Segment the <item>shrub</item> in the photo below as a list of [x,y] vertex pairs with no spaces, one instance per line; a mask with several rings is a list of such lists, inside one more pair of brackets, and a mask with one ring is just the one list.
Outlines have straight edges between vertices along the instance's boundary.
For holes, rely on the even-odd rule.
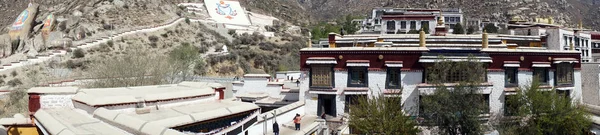
[[156,48],[157,47],[157,43],[155,42],[153,42],[149,44],[151,47]]
[[149,35],[148,40],[151,42],[157,42],[158,41],[158,37],[154,35],[150,36]]
[[205,75],[206,73],[206,63],[204,61],[200,60],[198,60],[194,66],[194,69],[193,70],[194,74],[199,75]]
[[204,46],[201,46],[199,49],[199,53],[204,53],[208,52],[208,47]]
[[15,87],[19,85],[24,84],[19,80],[21,79],[16,78],[15,79],[8,81],[7,84],[12,87]]
[[486,24],[484,28],[484,30],[488,33],[498,33],[498,27],[497,27],[493,24],[489,23],[491,24]]
[[272,43],[268,42],[263,42],[259,44],[259,48],[262,50],[271,51],[277,46]]
[[12,77],[15,77],[19,74],[15,71],[12,71],[11,74]]
[[115,43],[111,40],[109,40],[108,42],[107,40],[107,45],[112,48],[114,44]]
[[232,35],[236,34],[236,31],[234,30],[230,30],[229,29],[228,34],[234,36]]
[[191,23],[191,20],[188,18],[186,18],[185,21],[188,25],[189,24]]
[[73,56],[76,58],[81,58],[85,57],[85,52],[83,51],[84,50],[79,48],[74,51],[73,52]]
[[458,23],[454,26],[453,33],[454,34],[465,34],[465,33],[464,29],[460,23]]
[[160,35],[164,38],[168,38],[168,34],[166,33],[164,33]]

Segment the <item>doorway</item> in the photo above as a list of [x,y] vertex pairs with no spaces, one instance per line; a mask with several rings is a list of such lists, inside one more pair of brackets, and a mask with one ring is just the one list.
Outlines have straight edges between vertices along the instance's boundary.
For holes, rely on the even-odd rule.
[[336,95],[327,95],[321,94],[319,95],[318,96],[318,114],[319,116],[324,113],[327,115],[335,117],[337,116],[336,109],[336,103],[335,101]]

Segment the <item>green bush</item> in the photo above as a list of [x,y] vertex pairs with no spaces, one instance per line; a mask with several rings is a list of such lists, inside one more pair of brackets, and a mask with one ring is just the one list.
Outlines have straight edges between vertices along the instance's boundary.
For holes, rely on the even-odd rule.
[[12,77],[16,77],[18,75],[16,71],[12,71],[11,74]]
[[486,24],[484,28],[484,30],[488,33],[498,33],[498,27],[497,27],[493,24],[489,23],[491,24]]
[[228,33],[229,35],[233,35],[237,33],[236,32],[235,30],[229,30]]
[[153,43],[158,41],[159,39],[157,36],[153,35],[152,35],[148,37],[148,39],[150,42],[154,42]]
[[76,58],[81,58],[85,57],[85,51],[84,53],[83,49],[79,48],[74,51],[73,52],[73,56]]
[[453,33],[454,34],[465,34],[465,33],[464,29],[460,23],[458,23],[454,26]]
[[7,84],[12,87],[15,87],[19,85],[24,84],[19,80],[21,79],[16,78],[15,79],[8,81]]
[[111,40],[109,40],[108,42],[107,40],[107,45],[112,48],[114,44],[115,43]]
[[191,23],[191,20],[188,18],[186,18],[185,21],[188,25],[189,24]]

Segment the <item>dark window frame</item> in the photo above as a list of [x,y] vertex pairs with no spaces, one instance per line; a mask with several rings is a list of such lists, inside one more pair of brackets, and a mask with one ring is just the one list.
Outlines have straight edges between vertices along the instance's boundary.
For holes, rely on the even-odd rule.
[[[538,80],[541,84],[545,85],[549,84],[549,70],[548,68],[540,67],[534,67],[533,70],[533,77],[539,77]],[[537,74],[540,72],[544,73],[541,75]]]
[[[386,72],[386,76],[385,87],[387,89],[400,89],[402,88],[401,75],[401,68],[397,67],[388,67]],[[390,86],[391,81],[394,81],[391,74],[393,73],[394,71],[397,75],[396,76],[397,80],[394,82],[397,82],[397,85],[395,86]]]
[[400,23],[401,27],[399,28],[404,29],[408,28],[405,26],[407,25],[406,21],[401,21]]
[[[310,79],[309,83],[309,87],[314,88],[331,88],[335,87],[335,75],[333,68],[335,67],[332,65],[325,65],[320,64],[316,65],[311,65],[310,70],[310,74],[309,79]],[[330,70],[330,86],[313,86],[313,75],[316,75],[312,73],[316,72],[314,71],[313,71],[315,67],[325,68],[329,68]]]
[[[506,67],[505,70],[505,80],[504,78],[505,83],[505,87],[518,87],[518,68],[514,67]],[[514,72],[512,73],[514,78],[511,79],[515,81],[513,82],[511,82],[507,79],[510,79],[509,73],[510,75],[509,71],[510,71]]]
[[417,24],[416,21],[410,21],[410,29],[412,30],[416,30],[417,29],[416,24]]
[[[573,64],[569,63],[558,63],[557,65],[556,63],[555,81],[555,85],[558,86],[569,87],[574,86],[574,69]],[[562,70],[566,70],[567,71],[562,71]],[[565,79],[567,80],[562,80]]]
[[[348,67],[348,72],[347,87],[368,87],[368,67]],[[359,71],[363,71],[364,77],[363,79],[364,79],[362,84],[354,84],[352,83],[353,77],[354,72],[361,72]]]

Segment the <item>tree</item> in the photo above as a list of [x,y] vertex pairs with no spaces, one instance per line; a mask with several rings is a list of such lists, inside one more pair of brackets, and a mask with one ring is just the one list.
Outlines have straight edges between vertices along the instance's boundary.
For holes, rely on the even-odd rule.
[[473,26],[469,26],[467,29],[467,34],[473,34],[475,31],[475,27]]
[[488,24],[486,24],[484,28],[485,31],[489,33],[498,33],[498,26],[497,28],[494,24],[490,23]]
[[[425,121],[424,125],[433,128],[437,127],[439,134],[447,134],[451,135],[464,134],[482,134],[481,121],[479,117],[480,114],[489,112],[484,99],[484,95],[478,93],[479,89],[478,84],[484,80],[486,69],[481,62],[477,61],[470,57],[467,61],[455,62],[444,60],[436,63],[432,66],[428,68],[427,82],[436,85],[434,94],[422,96],[420,106],[420,115]],[[447,86],[446,83],[459,83],[454,86]],[[452,78],[452,76],[461,76],[460,79]]]
[[[184,42],[179,46],[173,50],[169,53],[170,64],[168,64],[173,68],[172,72],[170,76],[175,77],[180,76],[183,81],[189,80],[188,79],[193,73],[194,64],[199,60],[198,49],[198,48],[189,44]],[[171,81],[175,81],[174,77]]]
[[584,134],[584,131],[588,129],[591,124],[591,122],[586,111],[579,105],[575,102],[567,95],[558,94],[553,88],[551,91],[540,89],[540,83],[535,79],[530,85],[520,89],[516,97],[506,101],[516,105],[517,105],[517,119],[505,119],[504,124],[511,124],[502,128],[502,131],[506,133],[513,133],[537,135],[573,135]]
[[76,58],[81,58],[85,57],[85,51],[84,53],[83,49],[79,48],[73,51],[73,57]]
[[167,82],[167,74],[171,71],[167,56],[161,55],[157,52],[149,51],[142,47],[145,46],[133,46],[120,55],[110,58],[100,59],[96,62],[90,64],[88,72],[88,77],[97,79],[96,80],[88,82],[87,87],[97,88],[118,87],[124,87],[163,84]]
[[350,105],[350,109],[349,126],[355,130],[362,133],[369,134],[380,134],[387,135],[396,134],[413,135],[419,133],[420,131],[417,127],[416,121],[411,119],[409,115],[408,115],[402,111],[403,105],[400,97],[384,97],[382,94],[377,97],[368,98],[367,96],[360,96],[355,100],[356,104]]
[[458,23],[454,26],[453,33],[454,34],[465,34],[464,29],[460,23]]

